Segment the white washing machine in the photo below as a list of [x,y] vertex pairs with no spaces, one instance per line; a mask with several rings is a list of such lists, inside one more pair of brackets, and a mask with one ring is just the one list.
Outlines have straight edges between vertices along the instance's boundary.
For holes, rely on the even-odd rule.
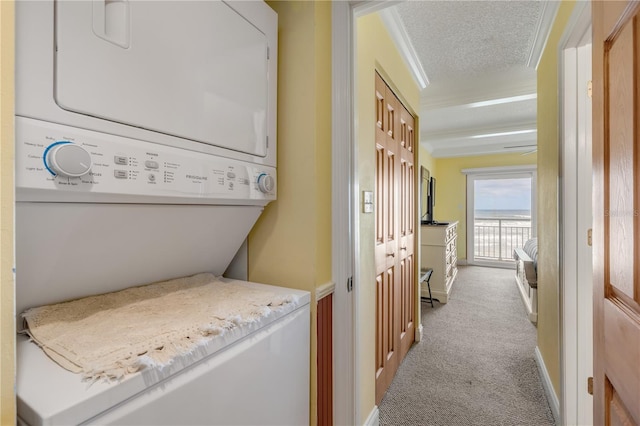
[[[16,7],[16,311],[204,272],[222,276],[267,203],[276,199],[276,104],[277,16],[264,2],[82,0],[78,1],[18,1]],[[309,293],[235,280],[235,284],[294,296],[295,303],[261,320],[214,339],[196,354],[180,358],[161,370],[149,368],[118,381],[89,383],[50,360],[43,351],[21,334],[17,343],[17,398],[19,419],[22,424],[307,424],[309,417]]]

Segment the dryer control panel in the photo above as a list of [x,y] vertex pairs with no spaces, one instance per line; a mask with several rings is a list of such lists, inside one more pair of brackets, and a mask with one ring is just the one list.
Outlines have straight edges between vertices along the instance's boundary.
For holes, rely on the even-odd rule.
[[128,138],[79,129],[21,117],[16,117],[16,177],[17,199],[21,201],[173,203],[214,204],[236,204],[265,205],[276,198],[276,172],[275,168]]

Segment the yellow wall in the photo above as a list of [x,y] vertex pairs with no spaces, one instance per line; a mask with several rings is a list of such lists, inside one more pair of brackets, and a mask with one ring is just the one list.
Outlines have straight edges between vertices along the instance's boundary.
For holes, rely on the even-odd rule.
[[466,259],[466,245],[467,241],[466,222],[466,176],[460,171],[463,169],[474,168],[508,166],[536,164],[536,154],[527,155],[513,154],[502,154],[498,155],[492,155],[446,158],[435,158],[437,187],[436,194],[436,203],[434,211],[435,220],[446,222],[459,221],[458,227],[457,252],[458,259]]
[[15,405],[14,384],[15,368],[14,353],[15,341],[14,288],[13,269],[14,261],[13,240],[14,184],[13,177],[14,141],[13,132],[14,98],[14,3],[3,0],[0,4],[0,325],[0,424],[5,425],[15,424]]
[[554,25],[538,68],[537,77],[538,101],[537,115],[538,127],[538,201],[537,205],[538,229],[538,346],[556,393],[560,395],[559,279],[558,258],[558,179],[559,175],[558,164],[559,128],[558,81],[558,44],[575,4],[575,1],[562,1]]
[[[419,148],[418,153],[419,158],[418,165],[425,168],[429,171],[429,176],[436,176],[436,163],[435,158],[432,157],[428,150],[419,144]],[[420,220],[422,219],[421,215],[425,213],[422,208],[422,201],[421,196],[422,186],[421,188],[422,182],[421,170],[420,166],[417,171],[417,175],[418,183],[417,188],[418,196],[417,194],[418,215],[420,216]],[[421,259],[421,253],[418,251],[416,259]],[[419,251],[421,246],[419,243],[418,247]]]
[[431,156],[427,149],[420,145],[419,148],[419,164],[429,170],[431,176],[436,176],[437,173],[436,168],[436,159]]
[[[358,145],[357,162],[357,178],[359,191],[375,191],[375,71],[377,70],[412,113],[419,111],[419,90],[405,65],[381,20],[376,13],[357,19],[356,40],[357,57],[356,66],[356,111],[357,117],[356,140]],[[360,395],[360,400],[355,402],[359,405],[360,416],[359,424],[363,424],[375,405],[375,305],[374,220],[374,214],[364,214],[359,208],[359,243],[357,257],[358,308],[356,322],[358,329],[358,343],[360,352],[357,364]]]
[[279,25],[278,92],[278,199],[267,207],[248,238],[249,280],[310,291],[312,296],[311,335],[311,423],[316,422],[316,312],[315,289],[331,281],[331,6],[330,2],[267,2],[278,13]]

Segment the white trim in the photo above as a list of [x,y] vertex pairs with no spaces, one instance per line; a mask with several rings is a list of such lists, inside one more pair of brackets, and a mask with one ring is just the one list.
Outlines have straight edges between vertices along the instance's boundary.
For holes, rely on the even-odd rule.
[[423,328],[424,330],[422,323],[420,323],[415,329],[415,334],[414,339],[415,337],[415,343],[419,343],[422,339],[423,335]]
[[578,380],[577,384],[578,398],[578,424],[593,424],[593,398],[586,390],[585,383],[589,377],[593,376],[593,258],[592,248],[587,244],[587,237],[588,229],[593,228],[592,195],[592,105],[585,88],[591,79],[592,61],[591,31],[590,27],[585,36],[589,38],[589,45],[578,48],[578,86],[582,87],[581,94],[578,99],[579,110],[578,117],[578,173],[577,177],[578,185],[578,206],[577,229],[578,254],[577,261],[578,269],[577,302],[578,346]]
[[331,282],[328,282],[316,288],[315,293],[316,301],[318,301],[329,295],[333,294],[335,290],[335,283]]
[[483,175],[498,174],[516,172],[523,172],[536,171],[538,166],[534,164],[532,165],[510,166],[490,167],[478,168],[462,169],[461,172],[468,175],[471,174],[481,174]]
[[[561,339],[561,378],[562,419],[564,424],[576,424],[577,416],[577,368],[576,361],[578,357],[577,326],[577,319],[576,304],[570,301],[575,299],[577,276],[577,252],[573,249],[577,238],[577,228],[574,221],[577,216],[576,194],[577,182],[576,148],[577,112],[577,84],[565,84],[571,78],[576,79],[577,73],[577,52],[575,47],[564,51],[561,65],[563,69],[562,74],[564,80],[560,82],[561,97],[559,101],[562,109],[562,133],[560,145],[562,149],[560,159],[563,178],[560,187],[560,240],[559,255]],[[569,221],[573,221],[573,226],[569,226]]]
[[576,4],[570,17],[564,32],[559,42],[559,55],[561,55],[563,49],[571,47],[577,47],[585,34],[589,30],[592,21],[591,16],[591,6],[588,2],[578,1]]
[[535,352],[535,359],[546,397],[555,420],[557,425],[561,423],[559,421],[560,417],[560,410],[559,401],[554,389],[544,361],[538,347],[536,345]]
[[466,183],[466,254],[467,264],[472,265],[476,265],[474,251],[474,232],[475,234],[474,225],[474,218],[475,214],[474,210],[475,202],[475,194],[474,181],[473,177],[468,175],[463,169],[462,174],[467,174],[465,177]]
[[411,73],[420,90],[426,88],[430,83],[419,57],[412,44],[402,20],[396,8],[387,8],[379,11],[380,16],[399,52],[404,61]]
[[378,406],[374,406],[373,410],[371,411],[364,424],[366,426],[379,426],[379,410]]
[[590,151],[591,129],[591,103],[586,94],[586,81],[590,79],[591,63],[590,47],[591,35],[591,8],[587,2],[577,2],[559,44],[559,80],[561,136],[559,147],[561,174],[559,223],[560,307],[560,376],[561,420],[563,424],[592,424],[593,397],[586,393],[586,378],[592,375],[592,358],[593,352],[592,329],[593,314],[592,307],[590,269],[583,266],[591,262],[590,250],[585,245],[586,231],[591,225],[591,204],[590,189],[584,182],[590,182],[591,158],[584,151]]
[[560,2],[547,0],[544,5],[538,23],[534,40],[527,63],[527,67],[533,68],[537,70],[540,60],[548,39],[551,29],[559,8]]
[[[353,210],[354,202],[354,194],[358,194],[357,187],[354,177],[355,147],[354,136],[354,65],[354,8],[352,2],[332,2],[332,9],[332,263],[332,280],[336,285],[334,296],[334,324],[339,325],[334,328],[333,339],[334,387],[333,392],[334,424],[357,424],[359,418],[360,392],[357,385],[358,379],[357,364],[358,360],[357,329],[355,320],[357,312],[357,279],[354,268],[354,254],[357,238],[357,228],[354,223],[356,215]],[[347,280],[352,277],[356,291],[347,292]]]
[[365,0],[361,1],[355,0],[349,0],[351,11],[351,15],[355,18],[380,11],[395,5],[403,2],[405,0]]
[[[512,259],[508,260],[500,261],[481,261],[475,260],[472,262],[466,262],[467,265],[478,266],[489,267],[501,269],[508,269],[515,270],[515,261]],[[460,261],[456,262],[460,265]]]

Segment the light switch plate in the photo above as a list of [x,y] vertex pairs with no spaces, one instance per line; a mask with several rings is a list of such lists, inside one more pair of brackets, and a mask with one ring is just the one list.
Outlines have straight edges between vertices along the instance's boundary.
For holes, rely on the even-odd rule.
[[363,191],[363,212],[366,213],[373,213],[374,211],[374,202],[373,191]]

